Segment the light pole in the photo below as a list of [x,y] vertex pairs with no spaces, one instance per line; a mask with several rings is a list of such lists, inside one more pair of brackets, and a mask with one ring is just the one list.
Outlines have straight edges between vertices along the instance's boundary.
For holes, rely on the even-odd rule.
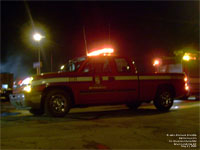
[[39,33],[35,33],[33,34],[33,38],[37,43],[38,41],[38,47],[39,45],[38,52],[38,60],[39,66],[37,68],[37,74],[40,74],[41,63],[40,58],[40,41],[45,37]]
[[51,48],[51,72],[53,72],[53,53],[52,55],[53,52]]

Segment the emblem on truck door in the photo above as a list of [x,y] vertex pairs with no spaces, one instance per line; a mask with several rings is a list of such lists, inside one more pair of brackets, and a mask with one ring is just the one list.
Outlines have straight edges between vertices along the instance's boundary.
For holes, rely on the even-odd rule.
[[106,89],[106,87],[102,85],[101,86],[101,81],[100,76],[95,76],[94,78],[94,82],[95,82],[94,86],[90,86],[89,88],[90,90],[99,89]]
[[99,76],[95,76],[95,84],[99,85],[100,83],[100,77]]

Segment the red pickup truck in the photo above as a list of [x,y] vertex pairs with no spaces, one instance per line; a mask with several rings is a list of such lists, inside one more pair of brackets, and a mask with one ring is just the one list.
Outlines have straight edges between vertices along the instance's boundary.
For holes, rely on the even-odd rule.
[[10,96],[11,103],[18,108],[27,109],[34,115],[38,115],[47,114],[56,117],[62,117],[66,115],[70,109],[70,108],[82,106],[102,105],[121,104],[126,104],[129,108],[134,109],[138,108],[143,102],[149,102],[153,100],[154,104],[159,111],[167,111],[172,107],[174,98],[183,96],[188,93],[188,89],[184,74],[180,73],[163,73],[141,74],[137,72],[133,59],[129,57],[111,56],[86,56],[84,57],[79,57],[71,60],[61,68],[63,69],[56,73],[50,73],[38,75],[33,77],[27,78],[22,82],[20,87],[13,92]]

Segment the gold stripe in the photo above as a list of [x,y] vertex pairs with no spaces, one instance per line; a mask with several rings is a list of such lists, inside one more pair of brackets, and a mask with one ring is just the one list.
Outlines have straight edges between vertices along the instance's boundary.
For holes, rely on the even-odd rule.
[[93,81],[93,77],[77,77],[77,81],[83,82],[86,81]]
[[102,80],[105,81],[109,80],[109,77],[107,76],[102,76]]
[[60,82],[69,82],[69,78],[49,78],[47,79],[43,79],[34,81],[33,79],[32,83],[32,87],[33,86],[49,83]]
[[[46,79],[36,80],[32,82],[32,86],[40,85],[49,83],[64,82],[89,82],[93,81],[93,77],[89,76],[90,77],[76,77],[60,78],[50,78]],[[179,76],[139,76],[139,80],[162,80],[166,79],[164,80],[179,79],[183,79],[183,77]],[[138,77],[136,76],[114,76],[115,80],[138,80]],[[109,76],[102,76],[102,80],[104,81],[108,81],[109,80]]]
[[200,83],[200,78],[190,78],[189,76],[189,82],[192,83]]
[[37,80],[33,81],[35,80],[32,81],[32,86],[40,85],[49,83],[64,82],[82,82],[93,81],[93,77],[71,77],[69,78],[52,78]]
[[177,76],[139,76],[139,80],[161,80],[166,79],[164,80],[178,79],[183,79],[183,77]]
[[139,78],[136,76],[115,76],[115,80],[137,80]]

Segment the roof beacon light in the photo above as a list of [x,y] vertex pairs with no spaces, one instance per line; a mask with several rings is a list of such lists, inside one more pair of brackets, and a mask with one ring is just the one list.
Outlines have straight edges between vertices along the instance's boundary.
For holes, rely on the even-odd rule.
[[109,56],[115,51],[111,48],[105,48],[103,49],[97,50],[87,54],[87,56],[97,56],[100,55]]

